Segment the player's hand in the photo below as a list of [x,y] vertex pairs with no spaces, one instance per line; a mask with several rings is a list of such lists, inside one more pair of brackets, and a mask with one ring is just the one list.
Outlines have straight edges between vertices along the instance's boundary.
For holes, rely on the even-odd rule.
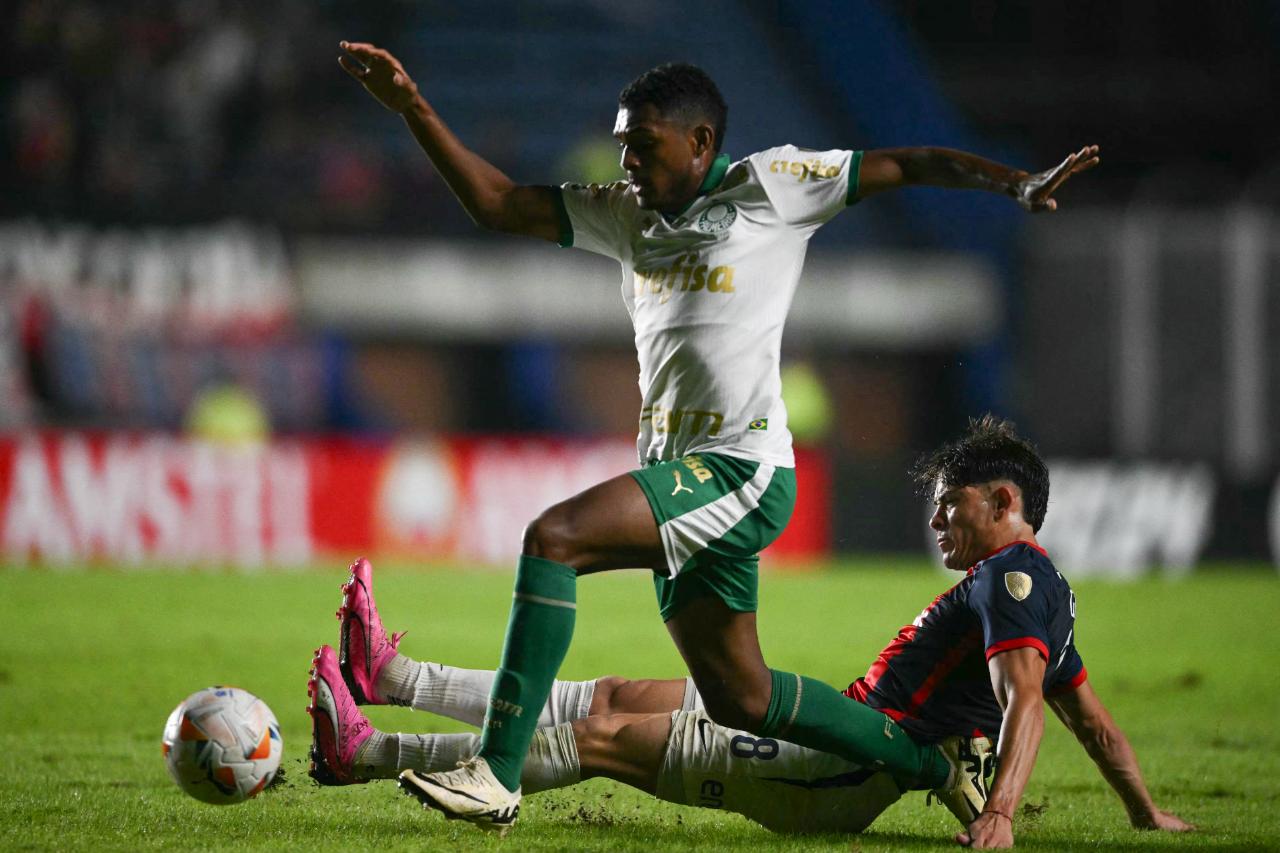
[[1184,821],[1177,816],[1159,809],[1154,809],[1151,813],[1131,818],[1131,822],[1134,828],[1138,829],[1167,831],[1174,832],[1187,832],[1197,830],[1196,826]]
[[1014,841],[1011,821],[1004,815],[992,812],[984,812],[970,824],[967,831],[958,833],[955,837],[956,842],[963,846],[979,849],[1005,849],[1014,847]]
[[1041,172],[1028,175],[1019,182],[1016,188],[1016,196],[1019,204],[1030,213],[1057,210],[1057,201],[1051,197],[1061,185],[1072,175],[1086,171],[1098,165],[1100,148],[1096,145],[1089,145],[1070,155],[1057,167]]
[[348,74],[358,81],[386,108],[397,113],[402,113],[414,103],[418,93],[418,88],[397,59],[387,51],[366,43],[352,43],[343,40],[339,45],[346,54],[339,56],[339,63]]

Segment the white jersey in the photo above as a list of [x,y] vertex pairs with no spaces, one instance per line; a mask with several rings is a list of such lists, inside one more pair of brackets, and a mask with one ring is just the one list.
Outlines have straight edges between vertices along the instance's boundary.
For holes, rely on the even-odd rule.
[[677,217],[641,209],[627,182],[604,185],[563,185],[561,195],[572,231],[562,243],[612,257],[622,263],[622,294],[634,325],[642,403],[637,446],[641,461],[667,461],[698,452],[715,452],[784,467],[794,467],[791,437],[781,396],[780,353],[782,331],[812,234],[856,197],[860,151],[812,151],[788,145],[757,153],[730,165],[727,155],[717,157],[697,198]]

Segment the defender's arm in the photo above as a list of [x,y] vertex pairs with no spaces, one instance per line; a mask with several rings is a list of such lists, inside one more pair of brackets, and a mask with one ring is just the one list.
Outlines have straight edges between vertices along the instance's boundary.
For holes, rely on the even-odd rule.
[[1075,689],[1049,698],[1050,705],[1061,721],[1076,737],[1097,765],[1101,773],[1122,800],[1133,826],[1140,829],[1158,829],[1170,831],[1189,831],[1196,828],[1173,814],[1160,810],[1154,803],[1142,778],[1135,751],[1087,681]]
[[344,42],[339,43],[345,54],[338,59],[345,71],[359,82],[388,109],[401,115],[421,147],[472,219],[483,228],[557,241],[561,232],[560,210],[555,187],[517,185],[498,169],[462,144],[419,92],[417,86],[394,56],[371,44]]
[[1013,847],[1012,819],[1034,766],[1043,730],[1043,682],[1046,663],[1035,648],[1025,647],[1001,652],[990,659],[988,664],[995,695],[1004,712],[998,751],[998,769],[984,811],[970,826],[967,833],[957,835],[957,841],[979,849]]
[[968,153],[947,148],[921,147],[869,150],[863,154],[858,183],[858,197],[862,198],[878,192],[913,185],[982,190],[1006,195],[1014,199],[1026,210],[1036,212],[1057,210],[1057,202],[1051,196],[1070,176],[1094,167],[1100,162],[1098,145],[1090,145],[1071,155],[1056,167],[1037,173],[1029,173]]

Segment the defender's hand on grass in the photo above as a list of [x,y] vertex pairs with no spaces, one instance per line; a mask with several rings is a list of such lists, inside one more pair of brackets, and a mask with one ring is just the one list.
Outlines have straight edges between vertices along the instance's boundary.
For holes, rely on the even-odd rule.
[[397,59],[387,51],[366,43],[351,43],[343,40],[339,46],[346,52],[338,60],[344,70],[363,85],[385,108],[397,113],[402,113],[414,103],[418,93],[418,88]]
[[1096,145],[1089,145],[1070,155],[1057,167],[1037,173],[1030,174],[1017,183],[1016,197],[1019,204],[1030,213],[1057,210],[1057,202],[1051,195],[1072,175],[1086,171],[1098,165],[1100,148]]
[[983,812],[969,826],[968,830],[957,834],[954,838],[959,845],[980,849],[1005,849],[1014,847],[1014,841],[1011,821],[1002,814],[991,812]]

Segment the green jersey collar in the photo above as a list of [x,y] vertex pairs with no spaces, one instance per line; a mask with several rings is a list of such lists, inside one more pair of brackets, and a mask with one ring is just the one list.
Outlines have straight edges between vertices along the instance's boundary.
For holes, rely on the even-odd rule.
[[723,181],[730,164],[730,159],[729,155],[722,153],[715,157],[698,191],[699,196],[705,195],[716,189]]
[[722,153],[715,157],[699,188],[697,195],[678,212],[670,215],[663,214],[665,219],[671,221],[683,215],[699,198],[708,194],[718,188],[723,181],[731,162],[729,155]]

